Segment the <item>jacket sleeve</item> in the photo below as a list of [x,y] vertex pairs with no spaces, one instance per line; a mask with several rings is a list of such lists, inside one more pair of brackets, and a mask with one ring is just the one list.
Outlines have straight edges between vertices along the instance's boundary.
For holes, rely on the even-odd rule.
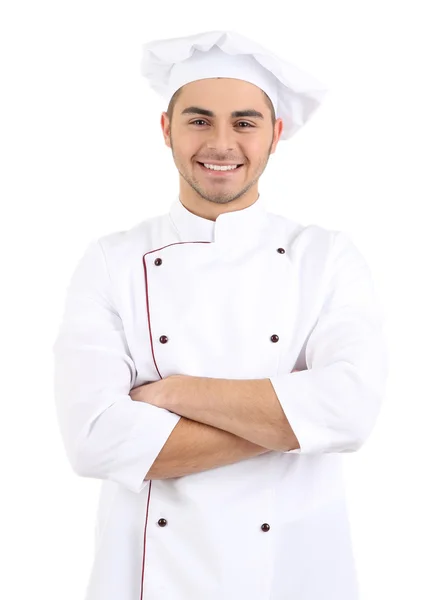
[[270,380],[292,429],[301,447],[284,453],[304,453],[311,454],[356,451],[362,446],[374,427],[385,393],[388,374],[388,351],[382,329],[384,316],[376,295],[370,270],[363,257],[348,235],[336,230],[326,270],[326,294],[318,319],[305,345],[306,370],[273,376]]
[[128,349],[121,319],[113,303],[105,256],[100,240],[94,240],[87,248],[74,271],[68,286],[62,322],[52,348],[54,359],[54,393],[58,421],[67,457],[74,471],[81,476],[114,481],[137,494],[149,483],[143,479],[181,417],[165,409],[131,399],[129,395],[136,378],[136,369]]

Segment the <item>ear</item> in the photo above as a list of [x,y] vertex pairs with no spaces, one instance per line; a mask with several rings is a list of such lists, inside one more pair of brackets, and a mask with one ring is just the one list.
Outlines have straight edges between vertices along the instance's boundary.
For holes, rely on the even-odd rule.
[[274,137],[271,149],[270,154],[273,154],[280,139],[283,129],[283,122],[281,118],[278,118],[275,123],[274,130]]
[[171,148],[170,137],[170,121],[166,111],[161,114],[161,126],[164,138],[165,144],[170,148]]

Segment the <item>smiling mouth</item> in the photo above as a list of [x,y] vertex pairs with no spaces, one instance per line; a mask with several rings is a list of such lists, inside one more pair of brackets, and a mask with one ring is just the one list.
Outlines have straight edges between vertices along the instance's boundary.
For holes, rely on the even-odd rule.
[[203,165],[205,164],[198,161],[197,162],[203,170],[207,173],[215,175],[226,175],[231,174],[236,172],[242,168],[243,164],[238,164],[233,170],[232,168],[226,169],[214,169],[208,168]]

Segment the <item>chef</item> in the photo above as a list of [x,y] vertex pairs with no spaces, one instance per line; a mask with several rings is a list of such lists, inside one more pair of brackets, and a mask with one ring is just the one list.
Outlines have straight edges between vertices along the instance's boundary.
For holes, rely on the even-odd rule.
[[315,78],[253,41],[233,31],[212,31],[185,37],[152,41],[143,46],[142,73],[168,106],[161,116],[162,133],[179,175],[179,192],[162,215],[148,218],[127,230],[106,234],[89,243],[70,278],[61,325],[53,347],[55,400],[59,425],[68,459],[76,475],[101,480],[97,517],[95,554],[85,600],[358,600],[358,582],[347,512],[342,466],[343,454],[361,449],[376,423],[387,384],[387,348],[382,331],[383,315],[367,262],[346,232],[301,223],[271,212],[273,198],[258,193],[259,180],[280,140],[290,139],[308,120],[324,99],[326,89]]

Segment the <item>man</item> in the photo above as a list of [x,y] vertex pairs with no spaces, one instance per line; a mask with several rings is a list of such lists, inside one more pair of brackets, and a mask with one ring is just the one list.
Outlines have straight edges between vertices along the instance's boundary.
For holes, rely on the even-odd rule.
[[61,431],[70,463],[78,475],[102,480],[97,522],[95,558],[86,600],[357,600],[358,590],[342,474],[342,453],[357,451],[371,433],[379,412],[387,377],[387,354],[382,332],[382,316],[367,263],[347,234],[313,225],[305,226],[268,211],[258,190],[259,179],[281,139],[289,139],[317,109],[325,90],[312,77],[235,32],[217,31],[145,44],[142,67],[153,88],[168,100],[168,110],[161,115],[162,132],[179,173],[179,195],[164,215],[149,218],[127,231],[111,233],[91,243],[77,266],[69,286],[64,316],[55,345],[55,394]]

